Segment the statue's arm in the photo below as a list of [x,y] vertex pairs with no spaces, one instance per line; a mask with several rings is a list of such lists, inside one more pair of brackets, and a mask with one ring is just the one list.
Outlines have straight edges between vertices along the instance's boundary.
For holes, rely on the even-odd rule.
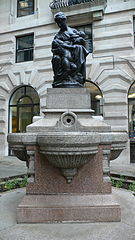
[[59,38],[56,38],[54,39],[57,44],[66,49],[72,49],[75,47],[72,45],[67,41],[60,40]]

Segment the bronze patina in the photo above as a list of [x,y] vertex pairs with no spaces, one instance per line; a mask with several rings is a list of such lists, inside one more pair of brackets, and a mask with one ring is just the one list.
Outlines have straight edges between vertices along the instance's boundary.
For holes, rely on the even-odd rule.
[[56,22],[60,29],[58,33],[56,34],[52,43],[52,53],[53,51],[52,65],[54,73],[54,79],[53,86],[54,88],[59,87],[61,88],[66,87],[70,88],[71,87],[83,87],[86,79],[86,58],[89,53],[86,48],[85,45],[85,33],[81,31],[78,31],[75,29],[67,26],[67,19],[64,13],[60,12],[56,14],[54,18]]

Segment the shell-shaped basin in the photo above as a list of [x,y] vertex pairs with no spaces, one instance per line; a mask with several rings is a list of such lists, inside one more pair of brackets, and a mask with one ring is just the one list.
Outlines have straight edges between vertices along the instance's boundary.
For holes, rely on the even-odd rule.
[[98,151],[98,147],[100,139],[99,134],[93,132],[89,133],[85,132],[69,132],[65,133],[61,132],[56,132],[54,133],[50,132],[50,133],[39,135],[37,140],[40,148],[40,153],[42,153],[47,158],[51,165],[60,169],[61,169],[62,175],[66,178],[68,183],[70,183],[77,172],[78,168],[81,167],[91,160]]

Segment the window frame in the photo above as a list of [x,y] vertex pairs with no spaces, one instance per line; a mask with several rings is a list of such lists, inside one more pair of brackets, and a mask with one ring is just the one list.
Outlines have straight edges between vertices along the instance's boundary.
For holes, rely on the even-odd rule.
[[[79,31],[80,31],[79,28],[83,27],[84,28],[88,26],[91,26],[91,40],[90,38],[91,42],[91,52],[90,49],[87,49],[92,55],[93,51],[93,24],[91,23],[86,23],[88,24],[83,24],[74,26],[74,28],[78,30]],[[86,34],[85,30],[84,33]],[[87,42],[87,39],[86,40]]]
[[[19,10],[22,10],[19,8],[19,4],[20,0],[17,0],[17,7],[16,5],[17,11],[17,18],[29,16],[34,14],[35,12],[35,0],[32,0],[33,2],[32,10],[31,13],[24,15],[19,15]],[[25,9],[29,9],[31,7],[25,7],[27,8],[23,8]]]
[[133,31],[134,43],[134,48],[135,46],[135,16],[133,16]]
[[[91,98],[91,109],[94,110],[94,116],[104,116],[104,96],[102,91],[98,85],[90,80],[86,79],[85,86],[86,89],[90,92]],[[102,97],[100,99],[96,98],[95,99],[96,95],[98,96],[98,95]],[[93,91],[92,90],[92,86],[95,87],[95,92]]]
[[[132,128],[134,124],[133,125],[132,118],[132,111],[130,107],[132,106],[132,109],[134,105],[135,107],[135,97],[133,96],[129,97],[130,95],[131,93],[131,95],[134,94],[135,90],[134,92],[135,86],[135,80],[131,85],[128,91],[128,96],[127,94],[128,98],[128,127],[129,137],[130,141],[134,136],[135,138],[135,132]],[[135,109],[134,112],[135,114]]]
[[[16,108],[17,112],[17,117],[19,117],[18,113],[18,109],[21,107],[29,107],[33,108],[32,114],[33,112],[32,119],[33,117],[35,112],[34,111],[34,107],[38,106],[39,108],[39,116],[40,114],[40,99],[38,93],[32,86],[28,85],[20,85],[20,86],[16,88],[16,89],[11,95],[9,100],[8,109],[8,132],[11,133],[12,131],[11,132],[12,127],[11,122],[11,108],[14,107]],[[39,102],[34,101],[31,96],[27,93],[27,86],[29,89],[29,87],[35,91],[38,97]],[[21,89],[21,87],[23,91],[20,95],[16,103],[14,105],[11,101],[14,95],[17,91]],[[31,101],[31,103],[25,104],[21,104],[20,105],[19,100],[25,98],[23,97],[28,97]],[[17,120],[17,132],[19,132],[18,129],[19,131],[19,126],[18,119]]]
[[[26,34],[22,35],[19,35],[15,37],[16,39],[16,50],[15,63],[20,63],[32,61],[34,60],[34,33],[33,32],[31,33]],[[27,37],[28,36],[33,36],[33,46],[29,48],[19,49],[21,50],[17,49],[17,46],[18,42],[17,42],[19,38]],[[17,61],[18,56],[18,52],[23,52],[28,51],[31,50],[32,50],[32,60],[21,61]]]

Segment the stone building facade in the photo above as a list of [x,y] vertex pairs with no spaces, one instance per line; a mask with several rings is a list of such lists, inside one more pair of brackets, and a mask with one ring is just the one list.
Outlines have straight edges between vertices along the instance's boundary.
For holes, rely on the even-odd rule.
[[[102,102],[103,104],[103,115],[106,122],[111,125],[113,130],[129,131],[129,125],[134,125],[135,99],[135,89],[134,85],[135,79],[135,26],[134,22],[135,10],[135,0],[103,0],[71,1],[65,0],[61,1],[43,0],[27,0],[22,1],[12,0],[0,0],[0,21],[1,25],[0,32],[0,155],[7,155],[9,151],[6,138],[9,131],[17,131],[16,128],[14,124],[20,124],[21,119],[18,120],[17,115],[13,118],[12,110],[16,107],[16,113],[23,117],[20,113],[20,102],[23,101],[23,107],[27,107],[26,102],[29,96],[26,94],[24,99],[24,94],[22,89],[28,89],[32,86],[33,96],[35,100],[34,94],[38,93],[40,104],[40,113],[45,109],[46,101],[46,90],[51,87],[53,79],[53,75],[51,63],[51,43],[54,36],[58,29],[54,22],[53,15],[59,11],[64,11],[67,17],[69,25],[78,27],[92,25],[92,41],[93,49],[87,59],[87,81],[93,84],[99,88],[103,96]],[[132,133],[127,144],[127,147],[119,157],[119,163],[124,164],[130,164],[130,162],[135,162],[134,151],[134,133],[135,127],[131,126]],[[21,96],[18,95],[18,99],[16,105],[12,104],[14,95],[19,88]],[[23,131],[23,122],[22,127],[18,131]],[[130,157],[132,149],[132,161]],[[27,118],[23,120],[27,123]],[[33,107],[30,103],[29,107]],[[38,102],[32,104],[38,104]]]

